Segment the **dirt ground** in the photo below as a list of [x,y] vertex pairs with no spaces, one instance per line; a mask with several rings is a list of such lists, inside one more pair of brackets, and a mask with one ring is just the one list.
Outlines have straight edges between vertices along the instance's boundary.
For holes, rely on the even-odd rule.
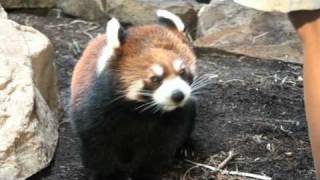
[[[200,75],[207,73],[218,76],[212,79],[212,83],[204,88],[198,96],[199,102],[199,110],[196,127],[193,136],[195,143],[194,156],[185,158],[201,163],[216,167],[227,157],[230,150],[234,150],[236,156],[227,163],[224,169],[231,171],[239,171],[269,176],[276,180],[308,180],[315,179],[310,147],[307,135],[307,129],[304,112],[303,97],[302,69],[301,65],[269,60],[263,60],[231,54],[212,49],[198,49]],[[56,15],[39,15],[17,12],[10,12],[8,17],[22,24],[33,26],[48,36],[56,48],[56,61],[59,77],[59,82],[62,101],[66,112],[68,111],[68,103],[70,79],[74,66],[90,38],[104,32],[105,22],[89,22],[68,17],[56,18]],[[68,114],[66,113],[60,127],[60,142],[54,160],[50,166],[29,180],[71,180],[84,179],[84,173],[76,146],[78,141],[72,134],[68,120]],[[234,176],[213,172],[205,168],[197,167],[185,161],[180,160],[173,165],[165,176],[165,179],[215,179],[220,180],[251,179],[239,176]]]

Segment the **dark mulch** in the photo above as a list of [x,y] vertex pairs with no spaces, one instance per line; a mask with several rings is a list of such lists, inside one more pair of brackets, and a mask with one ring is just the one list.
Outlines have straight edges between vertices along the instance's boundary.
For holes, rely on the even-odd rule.
[[[216,166],[227,157],[227,152],[233,149],[238,155],[224,167],[229,170],[235,170],[271,176],[276,180],[309,180],[315,178],[305,119],[303,99],[302,66],[298,65],[269,60],[262,60],[230,54],[214,50],[203,49],[198,51],[200,68],[200,74],[209,73],[219,75],[202,92],[199,96],[200,101],[198,120],[194,134],[195,144],[195,156],[188,159],[210,165]],[[52,15],[41,16],[27,13],[11,12],[9,17],[17,22],[35,27],[50,38],[56,49],[56,59],[62,100],[66,111],[68,102],[70,79],[74,66],[90,38],[104,31],[105,22],[90,22],[66,17],[58,18]],[[78,142],[72,134],[66,113],[64,120],[60,127],[60,141],[54,161],[50,166],[29,180],[71,180],[82,179],[84,175],[76,146]],[[194,165],[179,160],[166,175],[166,179],[180,179],[184,176],[188,179],[249,179],[245,178],[213,173],[203,168],[194,168],[186,171]]]

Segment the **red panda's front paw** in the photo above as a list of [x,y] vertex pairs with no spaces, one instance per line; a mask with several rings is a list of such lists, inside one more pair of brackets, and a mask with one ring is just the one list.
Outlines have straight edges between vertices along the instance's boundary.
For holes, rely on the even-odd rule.
[[181,159],[193,158],[195,155],[194,148],[194,144],[193,140],[189,139],[188,141],[181,146],[178,150],[176,154],[176,158]]

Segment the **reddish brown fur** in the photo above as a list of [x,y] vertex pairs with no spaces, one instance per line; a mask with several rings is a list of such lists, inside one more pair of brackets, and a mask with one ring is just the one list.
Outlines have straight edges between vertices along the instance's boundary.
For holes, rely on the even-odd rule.
[[83,53],[83,54],[79,61],[75,67],[72,78],[71,89],[71,96],[73,108],[75,108],[80,104],[81,104],[84,99],[81,99],[87,96],[85,95],[87,94],[89,89],[93,84],[95,81],[97,62],[97,61],[101,54],[103,48],[106,44],[106,36],[104,35],[100,35],[102,36],[99,36],[95,39],[91,41]]
[[[166,65],[166,70],[172,73],[176,73],[172,66],[171,60],[179,58],[185,59],[188,65],[195,63],[195,56],[183,32],[179,32],[159,25],[149,25],[145,26],[141,26],[128,29],[127,36],[125,42],[117,51],[117,58],[110,63],[111,68],[119,70],[121,79],[124,87],[125,88],[129,87],[132,82],[136,80],[146,79],[150,76],[150,72],[147,71],[153,64],[158,63]],[[97,62],[100,56],[102,48],[107,45],[105,35],[96,38],[89,44],[75,68],[72,80],[71,92],[72,96],[73,108],[77,107],[84,100],[89,89],[95,81]]]
[[[178,58],[182,58],[186,60],[188,65],[194,64],[196,59],[194,53],[190,48],[190,44],[188,44],[186,38],[183,33],[176,30],[171,30],[165,27],[158,25],[149,25],[145,26],[142,26],[129,29],[127,38],[126,42],[119,50],[119,54],[121,54],[121,60],[117,61],[114,61],[113,68],[119,69],[124,83],[127,88],[133,80],[142,79],[148,78],[148,71],[145,71],[149,68],[155,63],[164,64],[170,74],[176,73],[172,67],[172,61]],[[145,41],[141,41],[141,39],[146,39]]]

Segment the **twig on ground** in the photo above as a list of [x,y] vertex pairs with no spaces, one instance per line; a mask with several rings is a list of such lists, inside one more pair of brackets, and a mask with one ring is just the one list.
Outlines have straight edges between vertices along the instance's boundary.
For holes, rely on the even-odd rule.
[[245,83],[245,80],[239,79],[229,79],[231,80],[223,81],[223,84],[227,84],[233,82],[240,82]]
[[235,157],[236,156],[236,152],[235,154],[234,150],[232,150],[228,152],[228,157],[222,162],[218,165],[218,169],[221,169],[225,167],[229,161]]
[[81,53],[81,49],[79,44],[78,41],[74,40],[72,40],[72,44],[75,51],[76,56],[77,55]]
[[82,23],[85,24],[90,24],[93,22],[89,22],[84,20],[73,20],[70,24]]
[[69,24],[59,24],[55,25],[50,25],[47,27],[51,28],[64,27],[71,27],[71,25]]
[[203,167],[208,169],[214,172],[218,172],[222,171],[222,170],[215,167],[204,164],[199,163],[191,161],[192,160],[188,160],[186,159],[185,161],[191,164],[196,165],[196,167]]
[[285,84],[288,78],[288,76],[284,77],[281,81],[281,86],[282,84],[283,86],[284,82]]
[[187,175],[191,172],[190,171],[194,169],[200,167],[198,166],[192,166],[192,167],[185,171],[184,176],[183,174],[182,180],[186,180]]
[[221,173],[224,174],[224,172],[226,172],[226,174],[231,175],[240,176],[253,178],[263,180],[272,180],[272,178],[267,176],[255,174],[243,172],[235,171],[224,171]]
[[87,32],[89,32],[97,29],[100,28],[100,25],[97,25],[93,26],[85,30]]
[[271,180],[272,178],[267,176],[255,174],[243,172],[237,171],[230,171],[224,170],[214,167],[208,165],[195,162],[194,162],[190,160],[184,160],[189,163],[190,163],[199,167],[203,167],[208,169],[214,172],[220,172],[224,174],[231,175],[247,177],[263,180]]
[[94,39],[93,35],[92,35],[88,32],[87,31],[83,31],[83,34],[89,37],[90,41],[92,39]]

